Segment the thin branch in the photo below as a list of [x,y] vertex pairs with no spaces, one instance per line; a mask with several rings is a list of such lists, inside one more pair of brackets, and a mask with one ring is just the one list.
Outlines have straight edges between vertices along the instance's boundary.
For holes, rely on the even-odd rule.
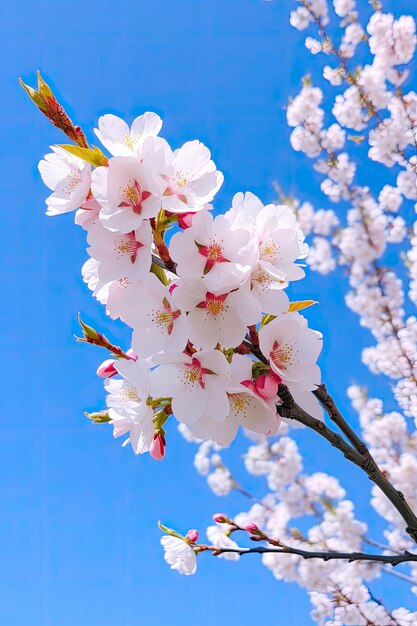
[[403,581],[416,585],[416,580],[409,576],[398,571],[392,569],[388,566],[385,566],[381,569],[387,574],[395,577]]
[[212,550],[214,556],[224,553],[235,553],[240,555],[251,554],[270,554],[270,553],[298,555],[304,559],[320,559],[325,561],[334,560],[344,560],[349,562],[360,561],[376,562],[390,565],[394,567],[402,563],[417,561],[417,555],[406,551],[400,555],[387,555],[369,554],[361,552],[312,551],[308,551],[288,546],[284,547],[267,547],[259,546],[255,548],[226,548],[210,546],[204,548],[207,550]]
[[342,437],[328,427],[324,423],[308,414],[296,404],[286,385],[280,384],[278,388],[278,395],[282,401],[282,405],[277,405],[277,409],[281,416],[295,420],[314,430],[331,443],[332,446],[340,450],[347,459],[355,464],[365,472],[373,483],[377,485],[390,501],[406,523],[406,531],[413,540],[417,544],[417,518],[407,502],[404,495],[393,486],[385,475],[379,468],[365,444],[359,439],[336,408],[332,400],[325,390],[318,392],[322,399],[327,401],[323,404],[331,418],[339,427],[342,432],[346,435],[353,445],[349,445]]
[[324,384],[318,387],[313,393],[322,405],[333,422],[334,422],[347,438],[354,448],[361,454],[366,454],[368,450],[366,446],[353,430],[343,417],[334,402],[332,398],[328,393]]

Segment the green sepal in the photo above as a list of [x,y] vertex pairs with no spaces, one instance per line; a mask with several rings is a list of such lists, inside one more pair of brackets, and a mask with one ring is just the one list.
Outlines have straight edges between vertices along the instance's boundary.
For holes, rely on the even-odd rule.
[[87,162],[96,167],[104,166],[108,166],[108,158],[104,154],[98,147],[94,146],[91,148],[84,148],[77,145],[69,144],[58,144],[58,147],[83,160]]
[[171,283],[167,277],[165,270],[154,262],[152,262],[151,266],[150,271],[155,274],[160,281],[161,281],[163,285],[167,286]]
[[84,334],[84,338],[78,338],[76,339],[82,341],[90,339],[98,341],[100,340],[102,336],[93,328],[83,322],[80,316],[80,314],[78,314],[78,320],[82,328],[83,334]]
[[86,412],[84,414],[87,418],[91,419],[94,424],[101,424],[111,422],[111,419],[109,415],[108,411],[104,410],[102,411],[90,413]]
[[162,524],[161,521],[158,521],[158,526],[160,530],[171,536],[173,536],[180,539],[186,543],[188,543],[186,539],[186,538],[176,531]]
[[306,300],[304,301],[295,301],[290,303],[289,306],[288,310],[285,312],[287,313],[299,311],[312,306],[316,304],[318,304],[318,302],[313,300]]
[[270,314],[265,314],[267,315],[263,315],[262,320],[260,325],[260,329],[261,329],[276,318],[278,316]]

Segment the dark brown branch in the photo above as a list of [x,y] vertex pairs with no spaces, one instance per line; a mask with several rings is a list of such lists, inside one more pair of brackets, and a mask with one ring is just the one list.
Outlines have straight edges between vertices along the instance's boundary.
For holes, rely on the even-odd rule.
[[334,560],[345,560],[349,562],[360,561],[376,562],[390,565],[394,567],[402,563],[417,561],[417,555],[406,551],[402,554],[398,555],[386,555],[370,554],[359,552],[314,551],[308,551],[288,546],[284,548],[259,546],[255,548],[231,548],[209,547],[215,556],[224,553],[236,553],[241,555],[248,554],[266,554],[270,553],[289,554],[297,555],[305,559],[320,559],[325,561]]
[[343,417],[335,404],[332,398],[328,393],[324,384],[318,387],[313,393],[322,405],[331,419],[338,427],[348,439],[354,448],[361,454],[369,453],[367,447],[357,435]]
[[417,518],[405,499],[404,495],[393,486],[377,465],[366,445],[360,440],[339,412],[323,386],[314,392],[321,402],[332,420],[336,423],[352,444],[351,446],[339,435],[319,420],[311,416],[296,404],[286,385],[280,384],[278,388],[278,395],[282,401],[282,405],[277,405],[278,412],[284,417],[295,420],[314,430],[330,442],[332,446],[340,450],[346,458],[362,469],[368,476],[373,483],[377,485],[390,501],[406,523],[406,531],[416,544],[417,542]]

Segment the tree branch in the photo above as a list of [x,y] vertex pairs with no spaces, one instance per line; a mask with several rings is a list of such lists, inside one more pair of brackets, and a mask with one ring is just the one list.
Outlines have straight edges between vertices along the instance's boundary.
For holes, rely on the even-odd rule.
[[267,547],[259,546],[255,548],[224,548],[212,546],[205,548],[213,551],[213,555],[217,556],[218,554],[227,553],[235,553],[240,555],[249,554],[267,554],[272,553],[297,555],[305,559],[320,559],[325,561],[334,560],[345,560],[349,562],[358,561],[378,562],[395,567],[401,563],[417,561],[417,555],[406,551],[402,554],[398,555],[386,555],[370,554],[359,552],[314,551],[308,551],[288,546],[284,547]]
[[318,419],[312,417],[296,404],[286,385],[280,384],[278,388],[278,395],[282,401],[282,405],[277,405],[277,409],[281,416],[298,421],[318,433],[330,442],[332,446],[340,450],[347,459],[362,469],[368,476],[373,483],[377,485],[390,501],[406,523],[406,532],[417,544],[417,518],[407,502],[404,495],[393,486],[385,475],[379,468],[366,445],[357,436],[343,417],[328,394],[324,386],[320,387],[313,392],[323,405],[329,416],[345,435],[352,445],[348,444],[339,434],[335,432]]

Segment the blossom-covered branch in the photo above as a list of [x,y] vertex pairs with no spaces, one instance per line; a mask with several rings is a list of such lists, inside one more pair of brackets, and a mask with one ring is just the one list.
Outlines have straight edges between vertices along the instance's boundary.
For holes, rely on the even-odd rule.
[[[406,298],[417,303],[417,230],[409,209],[399,214],[401,205],[417,200],[417,96],[405,90],[406,64],[413,58],[416,42],[414,19],[383,14],[381,3],[374,2],[365,26],[353,0],[334,0],[333,8],[340,21],[341,43],[336,42],[327,0],[299,0],[290,23],[300,30],[313,26],[319,34],[304,41],[310,52],[334,59],[336,67],[324,66],[323,77],[337,92],[331,109],[336,121],[325,127],[322,90],[305,76],[301,93],[288,104],[287,115],[293,148],[316,160],[314,168],[325,177],[320,187],[329,201],[342,204],[339,213],[290,200],[265,205],[250,192],[236,194],[227,213],[213,217],[212,204],[223,179],[207,148],[195,139],[174,150],[160,136],[162,120],[150,111],[136,118],[130,127],[114,114],[101,116],[95,133],[104,149],[91,148],[80,126],[75,127],[40,75],[37,91],[23,84],[34,103],[74,143],[55,146],[39,165],[41,176],[52,192],[47,201],[47,215],[56,215],[76,210],[75,220],[87,233],[89,259],[83,266],[83,279],[112,319],[119,319],[132,329],[132,347],[124,351],[90,326],[83,325],[84,341],[106,348],[111,355],[96,371],[104,379],[107,408],[86,414],[95,424],[110,424],[114,437],[123,437],[137,455],[148,451],[154,459],[162,459],[172,435],[166,425],[176,419],[184,438],[199,445],[194,464],[217,496],[238,490],[251,498],[251,509],[225,521],[219,518],[206,532],[211,545],[197,545],[198,531],[190,531],[184,538],[174,531],[162,538],[168,563],[182,573],[194,573],[196,552],[214,550],[220,558],[237,560],[240,554],[258,552],[276,578],[296,582],[308,590],[313,604],[313,618],[320,624],[412,624],[417,616],[406,609],[388,610],[369,586],[391,563],[407,569],[388,569],[407,582],[417,580],[413,543],[416,539],[417,439],[405,417],[417,417],[417,322],[407,311]],[[303,262],[325,275],[343,264],[348,280],[346,303],[375,338],[375,345],[364,350],[363,359],[373,373],[382,373],[395,381],[394,396],[403,412],[385,411],[381,399],[369,397],[364,387],[354,385],[347,390],[360,419],[361,436],[347,423],[323,387],[317,362],[321,349],[321,334],[310,329],[303,312],[313,301],[290,302],[291,283],[304,277]],[[373,483],[371,504],[387,523],[383,539],[371,537],[366,524],[355,517],[354,506],[337,479],[322,472],[306,473],[291,425],[298,421],[313,429],[369,475]],[[252,440],[243,462],[249,474],[265,477],[268,487],[266,496],[252,496],[230,472],[222,449],[232,442],[241,426]],[[359,183],[355,174],[362,164],[360,147],[369,142],[369,158],[395,170],[397,186]],[[270,548],[239,548],[230,535],[248,524]],[[368,46],[371,61],[362,67],[355,56],[360,46]],[[398,270],[398,243],[403,245],[408,277]],[[313,518],[310,528],[302,532],[293,524],[301,516]],[[342,434],[323,423],[323,405],[328,417]],[[366,545],[378,546],[383,555],[366,554]],[[312,234],[310,248],[304,239]]]

